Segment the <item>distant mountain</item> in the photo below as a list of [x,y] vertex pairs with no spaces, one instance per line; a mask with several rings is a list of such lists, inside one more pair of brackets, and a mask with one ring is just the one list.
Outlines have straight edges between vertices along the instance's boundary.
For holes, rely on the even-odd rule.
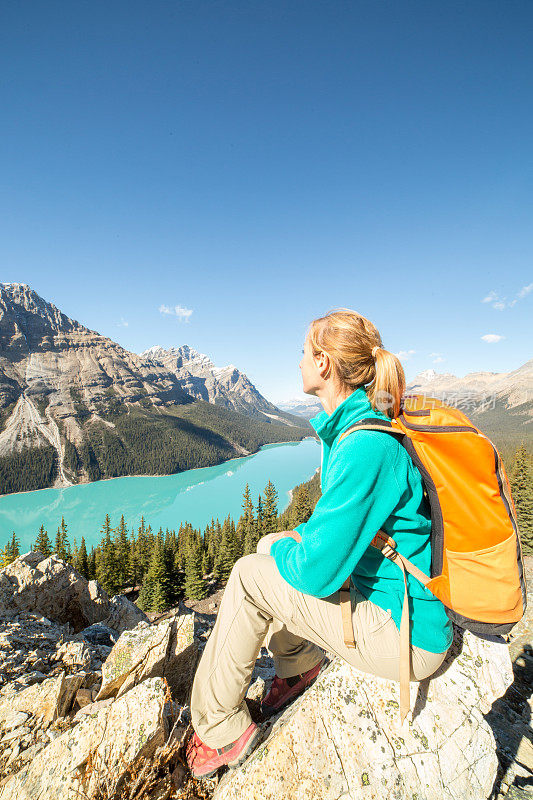
[[477,372],[469,373],[462,378],[449,373],[440,374],[431,368],[420,373],[407,385],[406,393],[414,393],[437,398],[461,410],[484,433],[491,438],[499,449],[508,453],[523,441],[529,448],[533,447],[533,358],[515,370],[503,373],[489,372]]
[[[194,374],[192,351],[185,347],[181,356],[191,371],[168,358],[169,367],[152,354],[148,357],[129,352],[118,344],[63,314],[56,306],[43,299],[25,283],[0,284],[0,493],[130,474],[164,474],[215,464],[235,456],[255,452],[263,443],[298,440],[312,432],[311,427],[268,403],[234,367],[214,371],[205,400],[197,391],[202,373]],[[214,392],[212,402],[208,391]]]
[[288,425],[298,425],[298,421],[290,414],[282,413],[280,409],[265,399],[247,377],[233,364],[223,367],[216,367],[209,357],[185,344],[165,350],[159,346],[154,346],[140,354],[142,358],[163,366],[176,376],[183,389],[192,396],[210,403],[223,406],[250,416],[264,415],[267,419],[273,419]]
[[[432,369],[427,369],[419,373],[407,384],[406,394],[419,394],[434,397],[460,409],[487,435],[502,449],[516,446],[521,440],[533,448],[533,358],[515,370],[503,373],[489,372],[472,372],[460,378],[450,373],[439,373]],[[308,420],[321,411],[322,406],[315,396],[310,396],[279,402],[279,407],[285,411]]]
[[426,394],[448,395],[451,400],[455,400],[455,395],[463,397],[476,398],[481,401],[485,397],[490,399],[494,398],[505,403],[508,408],[515,408],[533,399],[533,358],[519,368],[506,373],[486,372],[476,372],[470,373],[461,378],[449,373],[438,373],[433,369],[426,370],[418,374],[407,386],[407,391]]
[[284,411],[304,418],[308,420],[324,409],[317,397],[309,395],[309,396],[302,398],[295,398],[288,400],[279,402],[278,407]]

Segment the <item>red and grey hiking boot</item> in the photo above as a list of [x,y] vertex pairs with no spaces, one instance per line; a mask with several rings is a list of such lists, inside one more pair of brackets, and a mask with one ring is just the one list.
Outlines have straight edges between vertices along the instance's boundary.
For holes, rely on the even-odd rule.
[[262,729],[252,722],[239,739],[221,748],[211,748],[200,740],[196,733],[190,738],[186,748],[186,757],[189,768],[194,778],[207,778],[213,776],[219,768],[226,765],[233,768],[241,765],[259,742],[263,734]]
[[326,657],[316,665],[305,673],[299,674],[285,679],[281,679],[276,675],[273,680],[269,691],[261,703],[261,711],[264,717],[268,717],[275,713],[306,688],[313,683],[323,667],[327,662]]

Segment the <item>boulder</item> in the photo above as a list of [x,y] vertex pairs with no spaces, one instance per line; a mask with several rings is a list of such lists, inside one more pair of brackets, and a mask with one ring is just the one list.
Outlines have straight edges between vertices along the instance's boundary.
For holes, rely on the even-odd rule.
[[69,623],[76,634],[96,622],[101,622],[120,632],[147,618],[145,614],[127,599],[119,596],[110,599],[96,581],[88,581],[68,563],[53,555],[46,558],[39,551],[29,551],[15,560],[0,572],[0,613],[8,618],[20,611],[38,613],[59,624]]
[[132,628],[136,626],[139,622],[148,620],[147,616],[132,602],[122,595],[115,595],[109,599],[109,605],[107,615],[103,621],[102,619],[102,624],[119,633]]
[[159,678],[148,679],[132,689],[123,697],[91,714],[86,715],[79,723],[61,734],[35,756],[30,763],[6,781],[0,790],[0,800],[50,800],[57,797],[66,800],[82,797],[93,797],[99,791],[106,791],[105,796],[113,796],[130,777],[136,762],[141,759],[150,759],[157,747],[163,745],[168,735],[170,726],[164,682]]
[[77,669],[89,669],[92,658],[91,651],[85,642],[69,641],[65,641],[57,648],[54,659],[62,662],[65,666]]
[[57,718],[66,714],[70,709],[78,690],[82,685],[85,679],[85,673],[66,675],[64,672],[57,676],[32,685],[22,690],[9,692],[0,696],[0,729],[6,729],[6,725],[13,712],[22,712],[31,717],[38,717],[42,724],[49,724]]
[[483,716],[514,680],[507,644],[499,637],[480,637],[456,630],[453,645],[443,665],[431,679],[411,684],[412,720],[401,725],[399,719],[399,684],[358,671],[336,657],[309,689],[264,729],[266,738],[240,769],[227,773],[213,795],[216,800],[289,799],[311,797],[315,800],[358,800],[387,797],[397,800],[443,800],[478,800],[489,797],[495,780],[498,764],[494,736]]
[[96,623],[84,629],[80,634],[85,642],[94,645],[100,645],[112,647],[117,641],[119,636],[118,632],[107,626],[102,623]]
[[99,701],[108,697],[120,697],[146,678],[158,676],[166,678],[173,698],[185,705],[188,701],[188,697],[198,657],[198,644],[195,634],[194,613],[183,613],[167,618],[156,624],[139,623],[134,629],[123,632],[102,667],[102,685],[95,699]]

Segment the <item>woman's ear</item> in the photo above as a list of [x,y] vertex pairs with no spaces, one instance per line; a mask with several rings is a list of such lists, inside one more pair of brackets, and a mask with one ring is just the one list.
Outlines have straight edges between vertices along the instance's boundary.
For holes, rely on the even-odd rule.
[[330,359],[328,355],[322,350],[315,358],[315,362],[322,378],[324,379],[329,376],[330,372]]

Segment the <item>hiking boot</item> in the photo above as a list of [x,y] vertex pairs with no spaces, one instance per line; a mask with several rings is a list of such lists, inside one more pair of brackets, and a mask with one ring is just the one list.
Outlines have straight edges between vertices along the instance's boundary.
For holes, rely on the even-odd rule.
[[196,778],[208,778],[213,776],[221,766],[227,766],[234,768],[242,764],[260,741],[262,737],[262,729],[252,722],[239,739],[221,748],[211,748],[200,740],[196,733],[190,738],[186,748],[187,763],[192,774]]
[[268,717],[277,712],[291,700],[302,692],[315,680],[326,662],[325,656],[319,663],[305,673],[299,674],[285,679],[281,679],[276,675],[273,680],[269,691],[261,703],[261,710],[264,717]]

